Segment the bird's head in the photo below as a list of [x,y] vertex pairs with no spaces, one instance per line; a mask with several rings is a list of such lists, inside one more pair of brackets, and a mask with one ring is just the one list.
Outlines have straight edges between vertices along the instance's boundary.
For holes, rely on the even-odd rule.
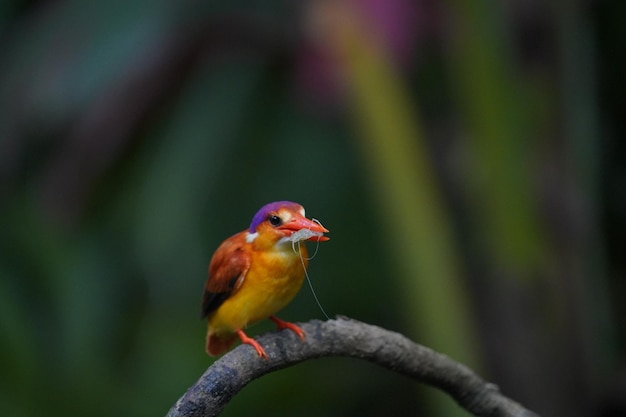
[[316,241],[326,241],[330,239],[322,234],[330,232],[318,222],[305,217],[305,209],[299,204],[288,201],[279,201],[267,204],[258,211],[253,218],[248,231],[247,239],[250,243],[261,236],[263,240],[274,244],[279,241],[288,242],[292,242],[305,240]]

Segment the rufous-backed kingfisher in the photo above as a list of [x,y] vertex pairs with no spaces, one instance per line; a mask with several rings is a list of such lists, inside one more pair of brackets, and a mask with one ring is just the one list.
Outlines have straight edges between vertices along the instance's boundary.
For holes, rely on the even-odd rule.
[[202,303],[202,317],[208,317],[206,350],[209,355],[218,355],[228,350],[238,336],[243,343],[253,346],[260,357],[267,358],[266,352],[258,342],[247,336],[244,330],[248,325],[269,317],[279,329],[289,329],[294,332],[304,341],[305,333],[299,326],[279,319],[274,315],[289,303],[301,288],[304,279],[307,262],[307,251],[305,245],[295,243],[303,240],[324,241],[330,239],[322,234],[329,232],[320,223],[306,218],[304,208],[299,204],[287,201],[278,201],[263,206],[254,216],[248,229],[238,233],[225,240],[216,250],[209,265],[209,277],[205,285]]

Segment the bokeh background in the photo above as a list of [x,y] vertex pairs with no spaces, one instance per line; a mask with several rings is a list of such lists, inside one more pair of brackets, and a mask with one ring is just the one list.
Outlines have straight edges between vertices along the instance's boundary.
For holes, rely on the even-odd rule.
[[[623,136],[626,59],[625,1],[351,0],[259,1],[134,0],[82,1],[4,0],[0,6],[0,416],[162,416],[213,361],[203,351],[205,324],[199,319],[200,299],[210,256],[222,239],[245,228],[260,205],[279,199],[298,201],[331,231],[331,240],[321,246],[308,271],[321,302],[330,315],[342,314],[398,331],[471,366],[513,398],[545,416],[617,416],[626,415],[626,286],[625,279],[626,173]],[[466,415],[452,401],[432,390],[363,361],[323,358],[255,380],[226,409],[223,415],[326,416]],[[307,287],[280,316],[293,322],[323,318]],[[261,323],[250,330],[252,335],[272,328]]]

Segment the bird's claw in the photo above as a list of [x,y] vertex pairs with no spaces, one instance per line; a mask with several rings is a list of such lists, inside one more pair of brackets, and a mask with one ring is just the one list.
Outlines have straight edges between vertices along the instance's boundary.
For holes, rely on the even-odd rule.
[[256,351],[260,358],[262,358],[266,360],[268,359],[268,355],[267,354],[263,348],[257,341],[252,338],[248,337],[242,330],[238,330],[237,333],[240,338],[242,343],[245,344],[251,345]]
[[271,320],[277,325],[278,330],[288,329],[292,331],[298,335],[303,342],[305,339],[305,332],[298,326],[292,323],[282,320],[275,316],[271,316],[270,319]]

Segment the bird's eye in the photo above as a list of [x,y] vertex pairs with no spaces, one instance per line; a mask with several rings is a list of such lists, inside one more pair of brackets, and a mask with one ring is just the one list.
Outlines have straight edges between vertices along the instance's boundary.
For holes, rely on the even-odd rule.
[[282,219],[278,216],[274,215],[270,215],[268,218],[269,223],[273,226],[278,226],[282,224]]

